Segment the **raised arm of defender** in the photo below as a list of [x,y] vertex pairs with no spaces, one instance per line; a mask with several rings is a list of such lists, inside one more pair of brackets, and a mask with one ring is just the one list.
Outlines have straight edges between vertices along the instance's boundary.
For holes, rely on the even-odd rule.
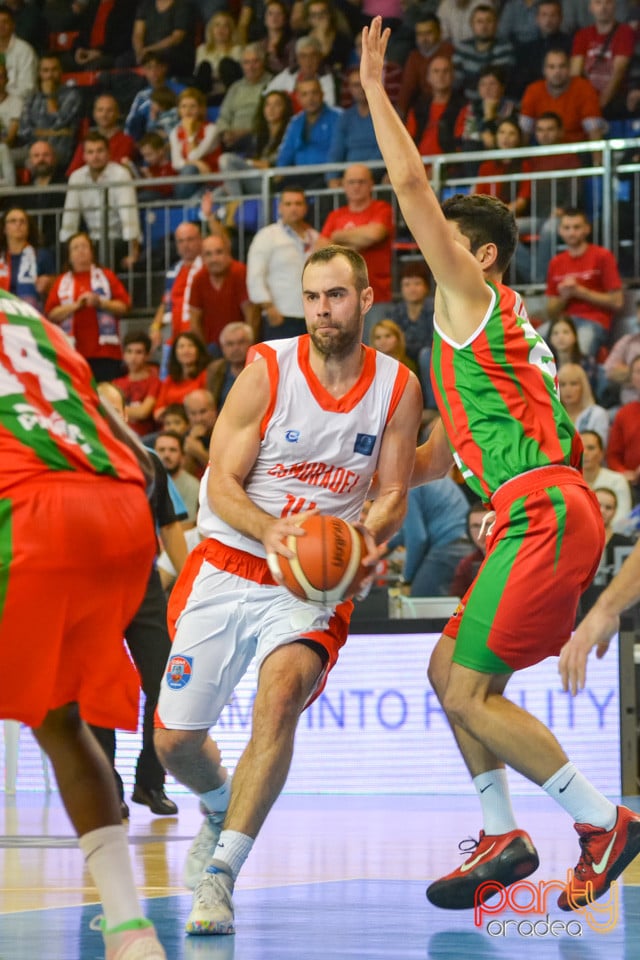
[[429,184],[422,160],[414,143],[387,96],[382,83],[382,72],[389,31],[381,32],[381,18],[375,17],[369,28],[364,28],[360,71],[362,83],[369,105],[376,135],[391,183],[397,195],[405,220],[436,279],[436,311],[440,325],[461,344],[474,332],[484,316],[490,301],[490,293],[485,283],[480,264],[462,244],[454,239],[454,226],[445,220],[438,201]]

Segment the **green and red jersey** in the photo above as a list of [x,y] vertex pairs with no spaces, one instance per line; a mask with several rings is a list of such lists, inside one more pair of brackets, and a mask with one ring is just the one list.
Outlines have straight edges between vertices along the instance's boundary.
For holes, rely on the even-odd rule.
[[485,501],[504,483],[523,472],[553,464],[581,468],[582,448],[580,437],[559,399],[555,362],[550,349],[530,323],[516,293],[506,286],[488,282],[494,299],[481,326],[465,344],[457,345],[446,337],[434,321],[431,377],[444,428],[456,461],[468,486]]
[[61,471],[111,476],[124,481],[144,482],[134,454],[127,446],[115,438],[101,410],[89,367],[84,360],[68,343],[63,333],[31,307],[11,294],[0,290],[0,461],[0,495],[29,479],[49,473]]

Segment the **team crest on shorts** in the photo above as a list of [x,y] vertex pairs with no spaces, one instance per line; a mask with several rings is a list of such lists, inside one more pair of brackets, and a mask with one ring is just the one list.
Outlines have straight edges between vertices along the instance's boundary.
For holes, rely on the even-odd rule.
[[179,655],[175,655],[170,658],[167,666],[166,677],[168,686],[173,689],[182,689],[187,685],[192,676],[192,672],[193,658]]

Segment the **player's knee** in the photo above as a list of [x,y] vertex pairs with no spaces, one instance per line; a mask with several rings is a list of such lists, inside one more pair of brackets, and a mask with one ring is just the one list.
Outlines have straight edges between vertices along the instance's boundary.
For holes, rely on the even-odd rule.
[[469,718],[470,704],[468,700],[464,698],[454,689],[448,688],[445,692],[442,701],[443,708],[450,722],[455,725],[466,728]]
[[427,677],[441,703],[445,694],[448,671],[444,671],[441,661],[432,656],[429,662],[427,670]]
[[202,738],[199,731],[183,730],[170,730],[162,728],[157,728],[154,732],[154,745],[159,761],[167,770],[172,771],[190,763],[199,751],[202,743]]

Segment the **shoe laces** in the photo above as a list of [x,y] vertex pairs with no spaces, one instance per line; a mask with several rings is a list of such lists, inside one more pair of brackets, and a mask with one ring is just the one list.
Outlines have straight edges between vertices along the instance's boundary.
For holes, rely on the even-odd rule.
[[582,877],[589,872],[589,869],[594,860],[594,855],[590,847],[590,842],[593,836],[592,833],[588,835],[579,837],[579,841],[581,852],[579,859],[574,871],[574,874]]
[[470,836],[458,842],[458,845],[460,855],[468,857],[470,855],[477,849],[480,844],[480,839],[476,839]]
[[198,906],[205,909],[209,909],[219,904],[230,907],[231,903],[230,898],[230,894],[222,878],[222,874],[219,870],[214,873],[205,871],[194,892],[194,898]]

